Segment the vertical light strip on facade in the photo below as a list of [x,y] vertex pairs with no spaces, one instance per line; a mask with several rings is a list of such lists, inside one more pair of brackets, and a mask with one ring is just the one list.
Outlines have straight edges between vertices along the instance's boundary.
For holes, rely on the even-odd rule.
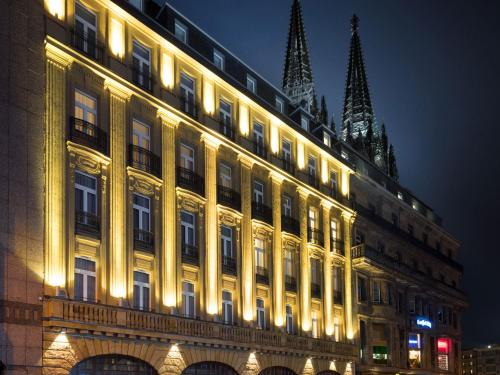
[[304,145],[301,141],[297,141],[297,165],[300,170],[303,170],[305,167],[305,149]]
[[65,15],[65,0],[45,0],[45,3],[47,11],[53,16],[59,19],[59,20],[63,20]]
[[250,135],[249,134],[250,129],[249,124],[249,110],[247,105],[243,103],[240,103],[239,108],[239,126],[241,135],[246,136]]
[[164,87],[170,90],[174,88],[174,60],[172,55],[168,53],[163,52],[161,56],[161,77],[162,83]]
[[125,37],[124,26],[122,22],[115,18],[111,18],[109,24],[109,47],[112,54],[121,59],[125,53]]
[[299,196],[299,209],[300,231],[301,244],[300,255],[300,260],[301,278],[300,280],[301,296],[302,326],[302,330],[306,332],[310,331],[311,327],[311,295],[310,291],[311,287],[310,276],[310,264],[308,244],[308,240],[307,221],[308,217],[307,212],[307,200],[309,193],[301,188],[297,189]]
[[346,335],[349,340],[354,339],[353,314],[353,305],[352,300],[353,296],[352,289],[352,270],[351,247],[351,235],[353,216],[347,212],[342,212],[344,240],[345,262],[344,278],[345,290],[345,313]]
[[209,115],[213,115],[214,113],[215,107],[214,98],[215,100],[214,87],[213,83],[206,78],[204,78],[203,81],[203,102],[205,113]]
[[333,318],[332,313],[333,309],[332,292],[332,272],[331,239],[330,219],[331,203],[326,201],[322,201],[323,219],[324,247],[324,306],[325,328],[325,333],[330,337],[333,333]]

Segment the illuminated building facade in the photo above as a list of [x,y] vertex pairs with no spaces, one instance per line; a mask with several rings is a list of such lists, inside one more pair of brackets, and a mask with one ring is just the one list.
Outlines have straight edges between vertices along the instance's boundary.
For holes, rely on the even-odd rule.
[[462,374],[472,374],[485,375],[487,374],[496,375],[500,374],[500,345],[486,345],[488,346],[479,347],[463,350],[462,355]]
[[[1,184],[5,211],[0,232],[2,236],[1,361],[8,374],[100,374],[104,369],[133,374],[349,374],[369,368],[378,369],[380,359],[403,373],[407,354],[395,354],[415,333],[430,353],[426,329],[415,327],[408,333],[408,315],[387,316],[394,308],[359,300],[360,278],[393,286],[394,296],[429,295],[429,299],[452,298],[449,289],[433,285],[430,292],[421,279],[399,273],[370,257],[368,232],[365,241],[357,242],[364,220],[357,210],[364,194],[389,194],[369,185],[369,178],[357,169],[362,160],[346,143],[341,150],[310,134],[318,128],[307,108],[296,106],[282,91],[275,88],[168,5],[145,0],[19,0],[0,7],[0,13],[8,15],[2,34],[8,58],[2,77],[6,94],[2,99],[2,151],[7,162]],[[460,338],[433,326],[431,331],[448,339],[452,365]],[[375,324],[386,325],[384,338]],[[457,244],[450,238],[454,257]]]

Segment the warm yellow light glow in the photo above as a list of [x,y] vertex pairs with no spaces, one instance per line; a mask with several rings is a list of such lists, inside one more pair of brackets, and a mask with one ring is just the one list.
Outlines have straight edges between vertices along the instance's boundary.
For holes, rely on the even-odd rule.
[[171,89],[174,87],[174,66],[173,57],[169,54],[164,52],[162,53],[161,68],[161,79],[163,84],[166,88]]
[[183,360],[182,354],[177,344],[174,343],[170,348],[166,357],[166,361],[167,361],[172,365],[173,365],[177,368],[185,368],[186,366],[184,359]]
[[214,88],[213,84],[209,81],[205,79],[204,81],[203,94],[203,101],[205,112],[206,114],[213,115],[214,113]]
[[312,358],[308,358],[306,362],[304,368],[304,372],[302,373],[313,373],[314,368],[312,362]]
[[109,39],[109,46],[112,54],[119,58],[123,58],[125,52],[124,31],[124,25],[120,21],[113,17],[110,22]]
[[323,184],[327,184],[329,176],[328,175],[328,160],[324,157],[322,157],[321,164],[321,176]]
[[348,197],[349,193],[349,174],[350,174],[349,170],[344,169],[342,170],[341,181],[342,179],[341,184],[342,194],[344,197]]
[[48,12],[53,16],[61,20],[65,19],[64,18],[65,12],[65,1],[63,0],[46,0],[45,2]]
[[250,135],[249,134],[249,112],[248,108],[245,104],[241,103],[239,107],[239,123],[240,131],[241,135],[246,136]]
[[336,364],[334,360],[333,359],[330,363],[329,370],[333,371],[337,371],[336,366]]
[[304,145],[301,141],[297,142],[297,165],[300,170],[303,170],[305,167],[305,154]]
[[271,140],[270,144],[271,148],[271,152],[276,155],[279,151],[279,134],[278,125],[276,124],[272,124],[271,127]]
[[346,335],[347,337],[347,339],[351,340],[355,337],[354,336],[352,329],[351,329],[349,330],[348,330]]

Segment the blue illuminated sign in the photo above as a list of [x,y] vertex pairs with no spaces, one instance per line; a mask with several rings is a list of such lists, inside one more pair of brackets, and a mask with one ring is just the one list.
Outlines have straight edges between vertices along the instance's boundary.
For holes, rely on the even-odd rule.
[[417,317],[416,320],[416,325],[423,328],[432,328],[432,322],[429,320],[423,317]]

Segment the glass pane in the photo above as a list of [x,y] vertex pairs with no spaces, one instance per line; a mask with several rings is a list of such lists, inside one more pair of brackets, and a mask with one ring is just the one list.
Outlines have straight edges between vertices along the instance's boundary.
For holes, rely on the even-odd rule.
[[95,300],[96,292],[96,278],[93,276],[87,276],[87,299],[91,301],[93,301]]
[[133,303],[135,308],[139,308],[141,307],[140,302],[140,286],[136,285],[134,285],[133,299]]
[[83,275],[79,273],[75,273],[74,285],[74,289],[75,299],[83,299]]
[[150,308],[150,289],[146,287],[144,287],[143,290],[143,308],[148,309]]

